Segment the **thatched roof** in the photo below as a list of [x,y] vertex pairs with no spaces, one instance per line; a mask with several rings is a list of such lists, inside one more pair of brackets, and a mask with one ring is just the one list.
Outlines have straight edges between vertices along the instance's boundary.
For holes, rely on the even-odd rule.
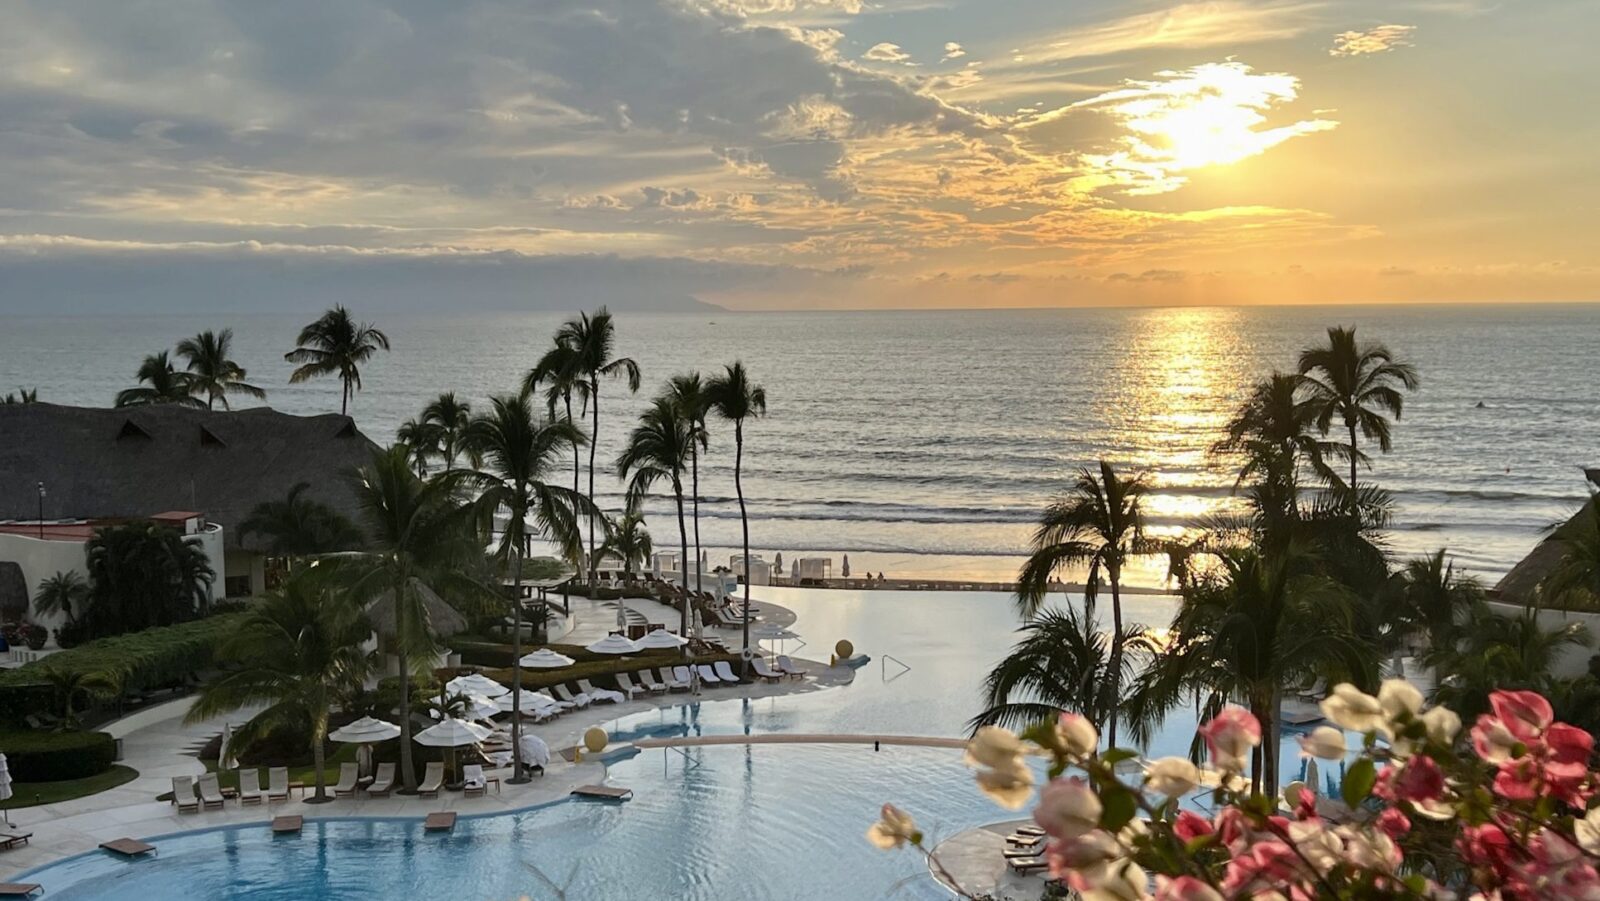
[[[522,561],[522,585],[535,588],[554,588],[572,579],[576,574],[576,567],[556,557],[530,557]],[[504,576],[502,581],[510,585],[510,576]]]
[[[465,631],[469,627],[466,619],[431,589],[420,583],[416,583],[415,587],[422,599],[427,611],[432,632],[437,636],[443,638]],[[397,633],[397,620],[393,592],[386,592],[369,604],[366,611],[369,620],[377,634],[386,637],[394,637]]]
[[1500,599],[1511,603],[1526,604],[1532,601],[1539,584],[1557,565],[1562,558],[1564,550],[1560,542],[1552,540],[1562,534],[1563,530],[1575,529],[1576,521],[1587,515],[1596,515],[1595,499],[1591,499],[1576,513],[1533,548],[1531,552],[1514,566],[1494,587]]
[[9,561],[0,561],[0,619],[9,620],[22,617],[30,608],[30,596],[20,564]]
[[[240,546],[237,525],[262,502],[283,500],[298,482],[309,483],[306,494],[359,523],[359,509],[345,475],[368,461],[373,445],[345,415],[298,417],[263,408],[218,412],[166,404],[120,409],[84,408],[38,403],[0,406],[0,473],[0,519],[34,519],[38,514],[37,482],[46,484],[44,515],[48,518],[114,519],[147,517],[171,510],[197,511],[226,529],[229,546]],[[253,536],[241,545],[259,551],[261,538]]]

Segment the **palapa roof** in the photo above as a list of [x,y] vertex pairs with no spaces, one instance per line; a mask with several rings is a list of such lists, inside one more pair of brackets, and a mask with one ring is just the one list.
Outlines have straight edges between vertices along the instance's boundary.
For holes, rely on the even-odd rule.
[[[466,630],[469,625],[465,617],[441,598],[429,587],[420,583],[413,583],[414,588],[420,596],[427,611],[431,632],[442,639]],[[374,631],[385,637],[394,637],[397,633],[397,622],[393,592],[385,592],[367,606],[366,613]]]
[[1565,551],[1560,542],[1552,539],[1558,538],[1564,530],[1574,528],[1577,520],[1586,515],[1595,515],[1596,500],[1592,497],[1583,507],[1564,523],[1543,539],[1494,586],[1494,590],[1502,601],[1525,604],[1531,601],[1540,583],[1560,562]]
[[212,411],[169,404],[110,409],[40,404],[0,405],[0,508],[0,519],[35,519],[38,515],[37,482],[45,483],[45,518],[101,519],[144,518],[170,510],[197,510],[226,530],[228,544],[261,551],[262,538],[253,535],[240,543],[237,527],[260,503],[283,500],[297,483],[308,482],[307,497],[322,502],[359,524],[360,510],[346,476],[369,461],[374,444],[361,433],[349,417],[336,414],[298,417],[266,408]]

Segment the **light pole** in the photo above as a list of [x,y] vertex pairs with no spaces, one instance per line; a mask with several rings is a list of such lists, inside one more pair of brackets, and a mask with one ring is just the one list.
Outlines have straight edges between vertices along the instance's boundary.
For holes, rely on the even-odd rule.
[[43,508],[46,491],[44,484],[42,480],[37,483],[38,503],[38,523],[39,539],[44,540],[44,521]]

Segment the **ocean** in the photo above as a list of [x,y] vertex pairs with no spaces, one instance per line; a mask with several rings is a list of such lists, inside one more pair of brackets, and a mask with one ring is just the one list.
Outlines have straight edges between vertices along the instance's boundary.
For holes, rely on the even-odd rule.
[[[1389,455],[1376,454],[1371,478],[1395,492],[1399,508],[1389,544],[1402,557],[1448,547],[1461,568],[1492,582],[1526,553],[1544,529],[1576,508],[1586,493],[1581,467],[1600,464],[1600,401],[1589,362],[1600,327],[1600,305],[1508,305],[1095,309],[929,312],[618,314],[618,352],[638,360],[645,380],[640,394],[630,397],[621,381],[603,384],[597,491],[602,506],[620,507],[620,483],[608,469],[635,414],[670,375],[742,359],[768,393],[769,415],[747,425],[745,468],[753,550],[767,556],[832,555],[836,575],[847,553],[853,570],[902,577],[1001,580],[1015,575],[1037,511],[1084,467],[1103,457],[1149,473],[1155,487],[1146,509],[1154,530],[1169,532],[1231,504],[1232,472],[1206,450],[1254,380],[1286,367],[1331,324],[1356,325],[1363,340],[1382,341],[1421,371],[1422,388],[1409,397]],[[0,392],[37,385],[41,401],[109,406],[116,391],[131,384],[140,359],[202,329],[234,328],[236,358],[278,409],[293,413],[338,411],[337,381],[290,385],[283,357],[308,314],[19,317],[0,319]],[[351,411],[365,433],[383,444],[435,394],[449,389],[474,400],[514,390],[564,316],[546,313],[391,314],[356,308],[390,334],[394,348],[367,366]],[[739,537],[731,427],[713,423],[711,450],[701,466],[701,534],[714,562],[724,561]],[[657,546],[677,546],[670,499],[646,508]],[[1134,580],[1159,585],[1165,564],[1151,559]]]

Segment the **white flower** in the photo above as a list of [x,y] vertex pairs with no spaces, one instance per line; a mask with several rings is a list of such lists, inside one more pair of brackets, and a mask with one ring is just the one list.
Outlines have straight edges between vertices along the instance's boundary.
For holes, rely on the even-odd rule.
[[1455,712],[1444,707],[1434,707],[1421,714],[1420,718],[1425,725],[1429,739],[1437,743],[1446,744],[1452,742],[1461,729],[1461,719]]
[[1600,855],[1600,807],[1589,811],[1582,819],[1574,820],[1574,836],[1580,848],[1591,855]]
[[1148,765],[1146,772],[1146,788],[1168,798],[1185,794],[1193,790],[1200,782],[1200,773],[1197,766],[1186,758],[1166,757],[1154,761]]
[[1008,729],[995,726],[980,727],[966,746],[965,760],[969,765],[977,767],[1004,768],[1011,766],[1023,755],[1024,749],[1022,741]]
[[1013,810],[1021,809],[1032,795],[1034,781],[1032,770],[1018,757],[1013,763],[1002,767],[979,770],[976,779],[981,790],[1002,807]]
[[1085,901],[1141,901],[1148,898],[1148,877],[1143,869],[1131,860],[1122,860],[1079,872],[1084,878],[1085,886],[1079,893],[1079,897]]
[[1034,820],[1051,836],[1056,839],[1077,838],[1097,828],[1104,807],[1092,788],[1080,778],[1055,778],[1041,791],[1039,802],[1034,811]]
[[1386,718],[1391,722],[1397,721],[1404,715],[1415,716],[1422,710],[1423,697],[1420,691],[1404,679],[1389,679],[1382,683],[1378,696],[1378,701]]
[[1344,844],[1338,835],[1324,828],[1322,821],[1318,819],[1294,821],[1288,825],[1288,835],[1292,845],[1300,851],[1319,873],[1325,874],[1340,862],[1344,849]]
[[1304,755],[1327,760],[1342,760],[1347,751],[1344,733],[1340,730],[1329,726],[1317,727],[1309,736],[1302,736],[1298,739]]
[[878,848],[886,850],[902,847],[907,841],[915,843],[920,842],[920,836],[911,817],[903,811],[890,804],[884,804],[881,810],[880,819],[869,828],[866,834],[867,839]]
[[1318,705],[1326,718],[1342,728],[1361,733],[1374,732],[1384,726],[1383,710],[1377,698],[1362,692],[1349,683],[1342,683],[1333,689],[1332,693]]
[[1084,716],[1074,713],[1063,713],[1058,720],[1056,727],[1056,736],[1062,747],[1069,755],[1076,757],[1085,757],[1094,753],[1098,747],[1099,737],[1093,724]]
[[1480,718],[1479,724],[1472,731],[1473,744],[1480,758],[1486,763],[1496,766],[1512,758],[1518,739],[1510,731],[1503,721],[1495,717]]

